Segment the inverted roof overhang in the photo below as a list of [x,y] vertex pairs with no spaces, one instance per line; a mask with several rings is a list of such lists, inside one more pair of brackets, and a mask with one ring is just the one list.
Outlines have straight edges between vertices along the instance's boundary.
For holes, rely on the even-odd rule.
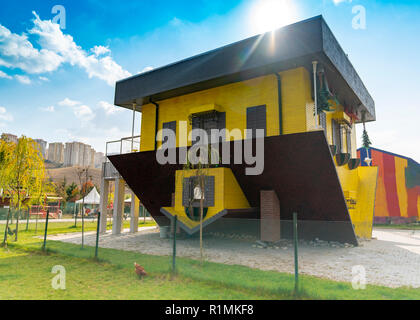
[[374,102],[359,76],[322,16],[318,16],[313,18],[284,27],[275,31],[252,37],[184,60],[116,82],[115,99],[115,105],[132,109],[134,102],[139,106],[144,104],[227,84],[302,66],[312,71],[312,61],[316,60],[323,65],[332,91],[337,95],[341,103],[345,105],[355,107],[360,118],[363,111],[366,115],[366,121],[372,121],[376,119]]

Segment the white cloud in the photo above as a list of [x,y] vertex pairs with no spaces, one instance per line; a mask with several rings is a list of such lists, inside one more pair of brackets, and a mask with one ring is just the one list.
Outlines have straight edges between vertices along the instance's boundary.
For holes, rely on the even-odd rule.
[[335,5],[339,5],[341,3],[348,2],[346,3],[350,3],[353,1],[351,0],[333,0],[333,2]]
[[144,68],[140,71],[139,70],[139,74],[147,72],[152,70],[155,68],[152,66],[147,66]]
[[183,25],[183,21],[180,19],[176,17],[175,17],[171,20],[170,20],[169,24],[172,26],[177,27]]
[[39,50],[33,47],[26,34],[19,35],[10,32],[10,30],[0,24],[0,66],[13,69],[16,68],[20,69],[28,73],[41,73],[56,70],[63,60],[63,58],[49,50],[43,49]]
[[109,48],[101,45],[97,46],[95,45],[91,50],[95,55],[96,56],[104,55],[109,53],[111,52]]
[[[42,48],[49,50],[56,53],[62,57],[64,61],[77,66],[85,70],[90,78],[95,77],[105,81],[110,85],[114,85],[117,80],[131,76],[129,72],[125,70],[119,65],[109,56],[97,57],[96,53],[90,55],[74,42],[72,35],[64,34],[63,33],[58,24],[53,23],[49,20],[41,20],[37,14],[33,12],[35,16],[34,23],[34,27],[28,32],[39,36],[38,42]],[[102,54],[109,49],[102,46],[97,46],[92,49]]]
[[66,97],[65,99],[59,102],[58,101],[58,105],[62,106],[66,106],[71,107],[81,104],[81,102],[73,100],[70,99]]
[[65,99],[59,102],[58,101],[58,105],[71,108],[75,116],[83,121],[84,123],[89,121],[93,119],[95,116],[94,112],[92,110],[89,106],[85,105],[78,101],[74,100],[72,100],[66,97]]
[[40,108],[42,111],[47,112],[53,112],[55,111],[55,107],[53,106],[46,106],[48,107],[44,107]]
[[24,75],[15,75],[15,77],[20,83],[28,85],[29,84],[31,84],[31,82],[30,78]]
[[92,120],[95,116],[95,115],[90,107],[86,105],[81,105],[73,108],[73,111],[76,117],[82,120],[87,121]]
[[122,110],[122,108],[119,108],[105,101],[99,101],[98,105],[105,111],[106,115],[110,115],[118,112]]
[[9,113],[7,111],[5,107],[0,106],[0,120],[6,121],[10,122],[13,121],[13,116]]
[[49,82],[49,79],[48,78],[43,76],[39,76],[39,78],[42,82],[43,81]]
[[0,78],[12,79],[12,77],[4,72],[0,70]]
[[53,23],[49,20],[41,20],[37,14],[33,12],[35,18],[33,21],[34,27],[28,31],[30,35],[37,36],[37,42],[41,49],[35,48],[28,38],[27,34],[20,35],[13,33],[4,26],[0,25],[0,65],[11,69],[18,68],[30,74],[36,74],[54,71],[64,63],[79,67],[87,73],[89,78],[97,78],[105,81],[110,85],[114,85],[117,80],[131,76],[131,74],[114,61],[110,55],[110,49],[103,46],[94,46],[91,50],[92,54],[77,45],[71,35],[63,33],[58,24]]

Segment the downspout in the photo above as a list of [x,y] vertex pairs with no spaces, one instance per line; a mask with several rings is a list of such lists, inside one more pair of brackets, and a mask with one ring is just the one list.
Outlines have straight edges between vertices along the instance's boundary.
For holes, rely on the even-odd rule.
[[283,121],[282,102],[282,87],[281,78],[279,74],[278,73],[274,73],[277,78],[278,97],[279,118],[279,130],[281,136],[283,133]]
[[315,113],[315,119],[317,129],[319,126],[318,110],[317,91],[317,67],[318,61],[314,61],[312,62],[313,66],[313,76],[314,94]]
[[159,115],[159,104],[155,102],[152,101],[152,99],[150,99],[150,103],[154,104],[156,108],[155,119],[155,144],[154,149],[157,150],[157,135],[158,131]]
[[133,107],[132,120],[132,131],[131,144],[131,148],[130,153],[134,152],[133,151],[134,141],[134,134],[135,118],[135,111],[136,103],[133,103]]

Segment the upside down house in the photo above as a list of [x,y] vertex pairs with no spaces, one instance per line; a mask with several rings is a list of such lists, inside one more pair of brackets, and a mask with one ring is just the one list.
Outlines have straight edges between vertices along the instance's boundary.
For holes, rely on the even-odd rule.
[[[368,122],[376,119],[374,102],[348,58],[322,17],[318,16],[277,30],[256,36],[147,72],[116,82],[115,105],[133,110],[133,124],[137,112],[141,112],[140,148],[127,153],[107,156],[123,181],[140,200],[160,226],[170,225],[175,215],[181,230],[189,234],[195,234],[199,229],[196,206],[187,205],[195,199],[195,189],[190,187],[197,179],[196,170],[187,170],[183,164],[158,164],[155,153],[162,145],[161,129],[172,129],[176,136],[174,148],[178,154],[192,145],[192,141],[183,139],[180,133],[185,125],[187,132],[197,127],[206,131],[213,129],[242,130],[242,140],[246,140],[245,129],[264,129],[264,170],[259,175],[246,175],[247,165],[234,161],[207,168],[204,192],[204,230],[231,228],[241,230],[246,221],[252,221],[247,231],[257,233],[262,240],[273,241],[290,236],[290,221],[295,211],[299,216],[299,238],[313,238],[357,244],[357,237],[371,237],[377,173],[377,167],[361,167],[357,152],[355,123]],[[237,137],[226,135],[221,143],[233,150]]]

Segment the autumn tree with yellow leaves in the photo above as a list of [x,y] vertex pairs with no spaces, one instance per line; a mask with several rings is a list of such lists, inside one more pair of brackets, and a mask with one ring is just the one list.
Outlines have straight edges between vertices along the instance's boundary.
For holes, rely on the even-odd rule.
[[[49,189],[48,184],[48,179],[46,179],[46,174],[43,157],[36,142],[29,138],[23,136],[19,138],[17,143],[12,143],[4,141],[0,141],[0,153],[3,149],[3,163],[0,172],[0,188],[3,189],[3,197],[6,196],[10,198],[10,205],[14,207],[18,211],[16,223],[16,228],[14,232],[16,242],[18,238],[20,212],[23,205],[29,207],[32,203],[42,202]],[[7,241],[7,234],[8,230],[5,230],[5,241]]]

